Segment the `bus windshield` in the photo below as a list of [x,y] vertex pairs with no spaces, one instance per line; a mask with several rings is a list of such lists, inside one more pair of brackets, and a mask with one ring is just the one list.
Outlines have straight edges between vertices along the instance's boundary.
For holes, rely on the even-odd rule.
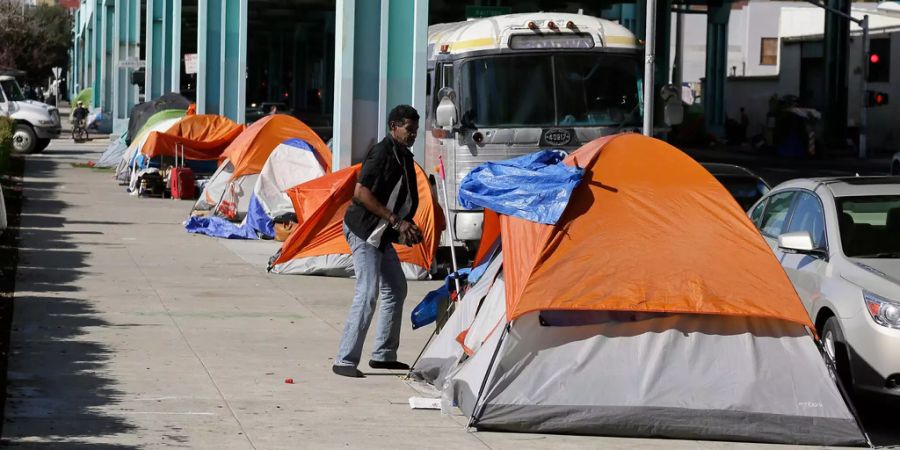
[[506,55],[486,57],[465,62],[460,66],[462,125],[480,127],[612,126],[637,124],[641,123],[640,98],[642,75],[641,63],[637,56],[597,52],[587,53]]
[[4,92],[7,98],[7,101],[24,101],[25,99],[18,85],[14,79],[7,79],[3,80],[0,80],[0,86]]

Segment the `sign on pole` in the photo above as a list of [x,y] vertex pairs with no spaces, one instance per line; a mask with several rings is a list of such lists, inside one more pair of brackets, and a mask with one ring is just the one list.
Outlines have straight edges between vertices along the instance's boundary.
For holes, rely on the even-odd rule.
[[198,64],[199,60],[198,58],[198,54],[194,53],[195,54],[185,54],[184,56],[185,74],[196,74],[198,71]]
[[62,72],[62,68],[60,67],[54,67],[51,69],[53,74],[54,78],[58,80],[60,77]]
[[146,60],[141,60],[134,58],[126,59],[118,62],[118,68],[126,68],[135,69],[142,68],[146,66]]
[[487,6],[467,5],[465,9],[466,17],[469,18],[481,18],[492,17],[500,15],[510,14],[512,12],[512,8],[507,6]]

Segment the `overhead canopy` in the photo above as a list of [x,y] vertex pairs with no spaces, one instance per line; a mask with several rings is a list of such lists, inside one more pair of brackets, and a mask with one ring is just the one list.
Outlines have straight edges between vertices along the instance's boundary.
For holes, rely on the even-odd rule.
[[217,115],[190,115],[181,120],[174,126],[164,133],[156,132],[151,132],[141,151],[146,157],[151,158],[158,156],[176,156],[176,145],[184,145],[184,158],[194,160],[217,160],[224,150],[244,129],[244,125],[237,124],[226,117]]
[[148,119],[157,113],[164,110],[187,110],[191,103],[188,99],[180,94],[171,92],[165,94],[157,99],[135,105],[132,109],[129,117],[128,132],[126,139],[126,143],[130,143],[144,126]]
[[500,232],[504,254],[508,319],[513,320],[531,311],[564,310],[595,310],[711,314],[782,319],[815,329],[783,269],[753,224],[716,179],[690,157],[665,142],[635,134],[623,134],[593,141],[568,156],[563,163],[584,168],[585,174],[557,225],[545,225],[510,216],[500,216]]
[[276,146],[289,139],[300,139],[314,148],[322,166],[326,173],[330,173],[332,155],[326,144],[314,131],[301,121],[289,115],[277,114],[267,116],[255,122],[237,137],[222,153],[221,159],[227,159],[234,165],[234,172],[230,175],[232,180],[248,174],[259,173]]

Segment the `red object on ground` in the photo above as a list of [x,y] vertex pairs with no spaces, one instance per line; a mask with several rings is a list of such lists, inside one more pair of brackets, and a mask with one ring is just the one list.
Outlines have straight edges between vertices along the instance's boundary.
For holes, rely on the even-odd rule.
[[195,199],[195,176],[191,168],[185,167],[172,168],[170,175],[170,191],[173,199]]
[[294,382],[293,378],[286,378],[284,382],[287,384],[294,384]]
[[88,161],[87,166],[89,167],[93,167],[95,166],[95,162],[93,161]]

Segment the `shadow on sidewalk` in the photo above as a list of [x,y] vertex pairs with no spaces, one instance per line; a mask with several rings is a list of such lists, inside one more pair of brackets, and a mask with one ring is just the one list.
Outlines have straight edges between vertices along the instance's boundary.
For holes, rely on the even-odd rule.
[[[75,281],[92,274],[86,261],[90,253],[91,243],[73,242],[74,237],[104,233],[84,229],[104,222],[80,221],[69,222],[68,217],[72,215],[71,206],[58,198],[57,192],[42,182],[38,190],[32,190],[30,183],[25,182],[25,198],[19,240],[20,250],[14,305],[15,309],[9,365],[4,438],[0,444],[4,448],[72,449],[77,448],[124,449],[132,446],[97,444],[91,441],[133,432],[136,428],[123,418],[111,415],[123,394],[106,372],[107,362],[114,356],[106,345],[92,341],[88,333],[93,329],[112,325],[99,317],[88,298]],[[67,166],[45,159],[30,159],[25,175],[53,177],[57,169],[64,170]]]

